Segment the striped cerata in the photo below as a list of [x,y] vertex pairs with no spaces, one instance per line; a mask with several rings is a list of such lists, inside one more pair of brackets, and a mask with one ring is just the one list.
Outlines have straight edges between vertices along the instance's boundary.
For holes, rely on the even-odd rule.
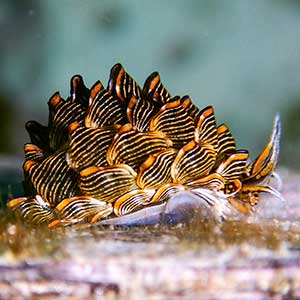
[[247,213],[253,210],[254,205],[259,203],[261,193],[269,193],[281,198],[279,191],[270,184],[278,158],[281,126],[279,115],[275,117],[272,134],[266,147],[256,159],[249,161],[248,151],[237,149],[234,138],[226,124],[217,125],[213,108],[209,106],[201,110],[193,103],[189,96],[179,97],[172,97],[161,82],[159,74],[155,72],[149,75],[142,89],[119,63],[112,68],[107,88],[98,80],[89,90],[85,85],[81,76],[77,75],[72,78],[70,95],[65,101],[57,91],[49,100],[49,119],[47,127],[31,120],[25,125],[32,141],[24,146],[25,160],[23,167],[25,174],[25,196],[10,201],[7,205],[27,221],[36,224],[47,223],[50,227],[80,223],[92,223],[115,220],[148,210],[148,216],[152,214],[156,207],[166,203],[183,192],[201,200],[217,217],[224,217],[228,211]]

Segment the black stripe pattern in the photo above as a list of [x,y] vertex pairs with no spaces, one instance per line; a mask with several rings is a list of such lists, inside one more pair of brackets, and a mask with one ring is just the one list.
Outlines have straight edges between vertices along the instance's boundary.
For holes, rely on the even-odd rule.
[[97,128],[108,125],[121,124],[125,124],[127,121],[125,114],[124,106],[123,106],[121,101],[113,95],[112,95],[107,91],[103,88],[102,84],[99,82],[102,87],[96,86],[92,90],[93,94],[90,98],[88,110],[87,114],[85,118],[85,127]]
[[166,104],[171,99],[171,95],[170,94],[164,86],[161,81],[160,76],[157,72],[153,72],[146,80],[143,89],[143,97],[148,100],[153,101],[159,104],[160,105]]
[[154,193],[154,191],[134,190],[118,198],[114,204],[114,213],[118,216],[122,216],[132,212],[134,212],[145,207],[149,203],[151,198]]
[[197,126],[196,134],[195,134],[197,143],[198,142],[204,142],[212,146],[217,153],[218,149],[218,139],[216,123],[214,112],[213,108],[210,106],[208,106],[200,112],[199,120]]
[[69,167],[65,158],[65,152],[63,151],[54,154],[50,156],[45,159],[39,164],[34,161],[26,161],[24,165],[24,170],[28,175],[35,190],[42,198],[47,200],[51,207],[55,206],[58,203],[63,199],[72,196],[76,195],[77,189],[78,189],[75,183],[77,179],[77,175],[75,171]]
[[107,160],[110,165],[118,164],[123,163],[127,164],[135,170],[137,170],[141,163],[145,161],[149,155],[153,154],[157,152],[165,149],[172,146],[172,141],[166,138],[166,136],[161,132],[155,131],[141,132],[134,130],[132,125],[124,125],[119,131],[107,152]]
[[189,116],[182,105],[179,97],[175,97],[173,100],[161,107],[160,111],[155,115],[151,121],[150,126],[150,130],[160,131],[166,134],[166,136],[172,140],[174,148],[179,149],[194,138],[194,133],[195,129],[194,122],[191,116]]
[[149,101],[145,99],[141,98],[137,99],[134,97],[132,97],[127,108],[127,114],[129,122],[132,124],[134,128],[141,132],[144,132],[149,130],[151,120],[156,112],[157,112],[157,107],[153,101]]
[[117,198],[130,191],[136,188],[136,173],[129,166],[124,164],[98,168],[96,167],[91,167],[84,170],[80,173],[80,177],[79,186],[82,193],[86,195],[100,199],[102,201],[110,202],[114,202]]
[[71,98],[67,100],[62,99],[58,93],[55,93],[49,101],[49,123],[48,127],[50,128],[49,137],[50,147],[54,152],[66,144],[68,140],[68,126],[72,123],[76,121],[83,122],[86,111],[83,105],[79,103]]
[[183,147],[178,153],[171,167],[171,173],[172,179],[176,182],[183,184],[193,179],[197,179],[201,177],[206,176],[210,171],[214,165],[216,156],[215,152],[213,148],[210,144],[204,143],[199,144],[193,140]]
[[[115,135],[120,127],[120,125],[115,125],[107,126],[99,128],[87,128],[82,126],[78,123],[72,123],[70,131],[70,140],[69,149],[66,158],[68,163],[70,167],[78,171],[91,166],[95,166],[99,167],[107,165],[106,154],[109,147]],[[74,128],[72,130],[72,124]]]
[[124,69],[121,64],[116,64],[111,70],[110,78],[108,84],[108,92],[120,99],[124,104],[128,104],[128,103],[133,95],[136,99],[137,99],[141,97],[141,90],[139,86],[135,81]]
[[58,206],[57,204],[56,210],[60,217],[65,220],[74,222],[81,221],[85,219],[92,221],[91,217],[104,217],[110,214],[113,210],[112,206],[108,203],[92,197],[86,196],[76,196],[76,197],[64,199]]
[[28,143],[24,145],[24,151],[25,161],[33,160],[34,161],[38,163],[43,161],[45,157],[45,154],[43,150],[34,144]]
[[49,206],[49,204],[45,201],[38,194],[34,197],[28,197],[18,198],[13,200],[9,202],[8,207],[12,208],[15,212],[23,217],[27,221],[34,224],[48,223],[51,222],[58,217],[55,210]]
[[137,183],[140,188],[145,189],[143,188],[152,189],[156,189],[167,183],[171,183],[171,166],[177,154],[177,150],[173,148],[168,148],[170,149],[163,150],[159,152],[149,156],[146,161],[142,164],[138,173],[137,179]]

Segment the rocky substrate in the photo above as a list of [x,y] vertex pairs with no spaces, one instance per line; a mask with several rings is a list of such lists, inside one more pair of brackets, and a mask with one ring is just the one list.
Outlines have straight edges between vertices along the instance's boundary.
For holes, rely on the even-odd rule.
[[277,300],[300,299],[300,176],[286,171],[281,172],[284,183],[283,196],[287,202],[281,204],[279,199],[271,199],[265,202],[258,215],[243,221],[220,225],[196,223],[162,228],[158,226],[126,229],[107,227],[73,228],[50,230],[46,228],[38,230],[11,222],[6,226],[2,226],[0,253],[0,299],[126,299],[130,300],[141,299],[170,299],[228,300],[272,299]]

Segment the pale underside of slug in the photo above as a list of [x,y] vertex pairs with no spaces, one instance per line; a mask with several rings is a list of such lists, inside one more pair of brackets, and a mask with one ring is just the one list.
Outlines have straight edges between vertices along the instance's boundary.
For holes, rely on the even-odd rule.
[[122,224],[151,224],[167,220],[171,223],[189,218],[190,212],[197,208],[205,210],[211,219],[224,220],[234,213],[249,213],[260,200],[260,193],[269,193],[280,198],[280,193],[271,184],[278,158],[281,127],[279,115],[275,117],[273,129],[270,139],[262,153],[255,160],[249,160],[248,151],[237,149],[234,138],[226,124],[217,125],[213,108],[209,106],[201,110],[196,106],[188,96],[180,97],[172,97],[163,85],[157,72],[151,73],[142,89],[119,63],[112,68],[107,88],[98,80],[89,90],[85,85],[81,76],[75,75],[71,80],[71,94],[65,101],[57,92],[49,100],[49,118],[47,127],[32,120],[25,125],[32,141],[24,146],[25,160],[23,167],[25,176],[24,184],[26,196],[11,200],[7,205],[28,222],[36,224],[46,223],[51,227],[81,223]]

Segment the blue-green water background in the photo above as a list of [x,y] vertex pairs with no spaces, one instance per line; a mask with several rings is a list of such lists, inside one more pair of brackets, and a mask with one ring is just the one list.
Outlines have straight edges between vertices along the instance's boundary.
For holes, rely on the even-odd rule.
[[152,1],[130,0],[126,1],[40,0],[0,0],[0,7],[0,113],[0,153],[22,155],[22,145],[29,140],[23,125],[28,119],[35,119],[46,125],[48,111],[47,100],[58,89],[65,98],[69,91],[69,78],[78,72],[83,75],[89,87],[98,79],[106,84],[111,66],[120,61],[129,73],[141,84],[152,71],[159,71],[165,85],[173,96],[189,94],[200,107],[214,105],[218,123],[227,123],[236,137],[239,148],[249,149],[253,157],[262,149],[269,136],[274,115],[279,110],[284,123],[281,162],[297,168],[300,157],[300,1],[293,0],[209,1],[192,0],[188,1]]

